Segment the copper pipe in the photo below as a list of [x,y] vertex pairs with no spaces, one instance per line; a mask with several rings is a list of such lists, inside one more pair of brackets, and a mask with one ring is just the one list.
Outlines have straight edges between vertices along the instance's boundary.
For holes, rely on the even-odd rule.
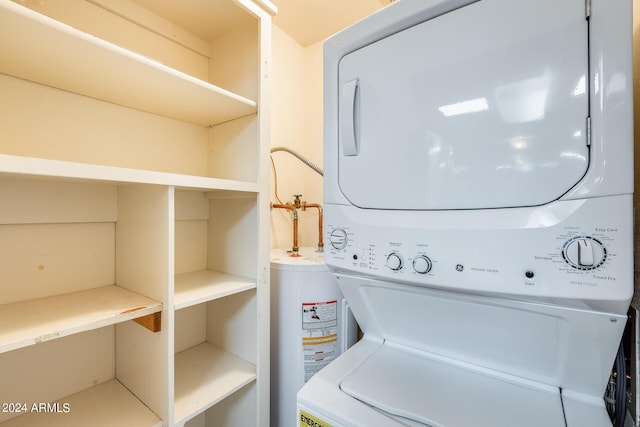
[[309,208],[317,208],[318,210],[319,223],[318,228],[318,251],[322,251],[324,246],[323,241],[323,207],[319,204],[302,202],[302,209],[303,211]]
[[277,208],[291,210],[293,214],[293,239],[292,256],[294,257],[299,256],[298,235],[298,216],[296,207],[288,203],[286,204],[273,204],[272,202],[271,207],[273,208]]

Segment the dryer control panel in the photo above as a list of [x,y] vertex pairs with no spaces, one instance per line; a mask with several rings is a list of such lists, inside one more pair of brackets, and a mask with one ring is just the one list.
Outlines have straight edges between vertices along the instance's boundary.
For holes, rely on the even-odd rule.
[[345,270],[379,278],[419,285],[476,292],[518,295],[542,301],[551,300],[579,307],[588,306],[602,310],[623,309],[632,295],[632,228],[630,196],[559,202],[539,207],[504,210],[433,212],[367,210],[365,215],[354,215],[356,208],[342,205],[326,205],[325,212],[328,244],[325,249],[325,261],[335,270]]

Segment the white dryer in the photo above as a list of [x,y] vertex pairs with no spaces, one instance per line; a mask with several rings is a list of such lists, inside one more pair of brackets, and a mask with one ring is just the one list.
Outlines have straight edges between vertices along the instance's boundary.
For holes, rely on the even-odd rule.
[[633,290],[632,233],[633,154],[631,42],[631,1],[599,0],[401,0],[329,39],[324,46],[325,229],[328,243],[324,256],[365,335],[362,340],[314,376],[298,394],[298,422],[300,426],[567,427],[611,426],[602,397],[626,321],[626,314]]

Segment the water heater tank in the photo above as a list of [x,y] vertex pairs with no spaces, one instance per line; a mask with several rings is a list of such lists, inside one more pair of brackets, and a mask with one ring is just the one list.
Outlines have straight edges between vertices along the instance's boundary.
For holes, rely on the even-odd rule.
[[309,378],[354,344],[357,338],[357,325],[341,293],[333,276],[324,262],[324,255],[313,248],[300,248],[299,257],[293,257],[284,249],[273,249],[271,256],[271,425],[281,427],[297,427],[296,394]]

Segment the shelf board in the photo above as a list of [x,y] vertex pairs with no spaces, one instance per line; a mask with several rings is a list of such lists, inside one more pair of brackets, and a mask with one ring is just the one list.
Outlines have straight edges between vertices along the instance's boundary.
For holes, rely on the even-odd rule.
[[12,41],[0,44],[0,72],[56,88],[159,115],[205,126],[213,125],[255,113],[257,109],[255,102],[166,66],[158,62],[83,32],[8,0],[0,0],[0,39]]
[[[49,409],[60,412],[30,412],[2,423],[1,427],[16,427],[20,426],[41,427],[83,427],[87,426],[104,427],[134,426],[141,427],[162,427],[162,421],[122,385],[118,380],[110,380],[58,401],[58,405]],[[68,413],[64,412],[65,404],[68,404]],[[27,406],[28,412],[33,407]]]
[[238,357],[221,350],[206,342],[197,346],[179,353],[175,355],[175,424],[180,425],[202,412],[256,379],[256,366]]
[[25,176],[31,176],[37,178],[70,181],[95,182],[101,182],[117,184],[145,184],[175,186],[186,189],[199,189],[212,192],[212,194],[222,193],[228,195],[235,194],[239,197],[253,195],[258,192],[257,183],[197,176],[171,173],[74,162],[12,155],[0,154],[0,175]]
[[98,288],[3,305],[0,306],[0,353],[9,351],[54,339],[146,316],[163,310],[161,303],[115,285]]
[[256,288],[256,281],[245,277],[227,274],[211,270],[203,270],[180,274],[175,276],[175,285],[174,308],[177,310],[244,291]]

